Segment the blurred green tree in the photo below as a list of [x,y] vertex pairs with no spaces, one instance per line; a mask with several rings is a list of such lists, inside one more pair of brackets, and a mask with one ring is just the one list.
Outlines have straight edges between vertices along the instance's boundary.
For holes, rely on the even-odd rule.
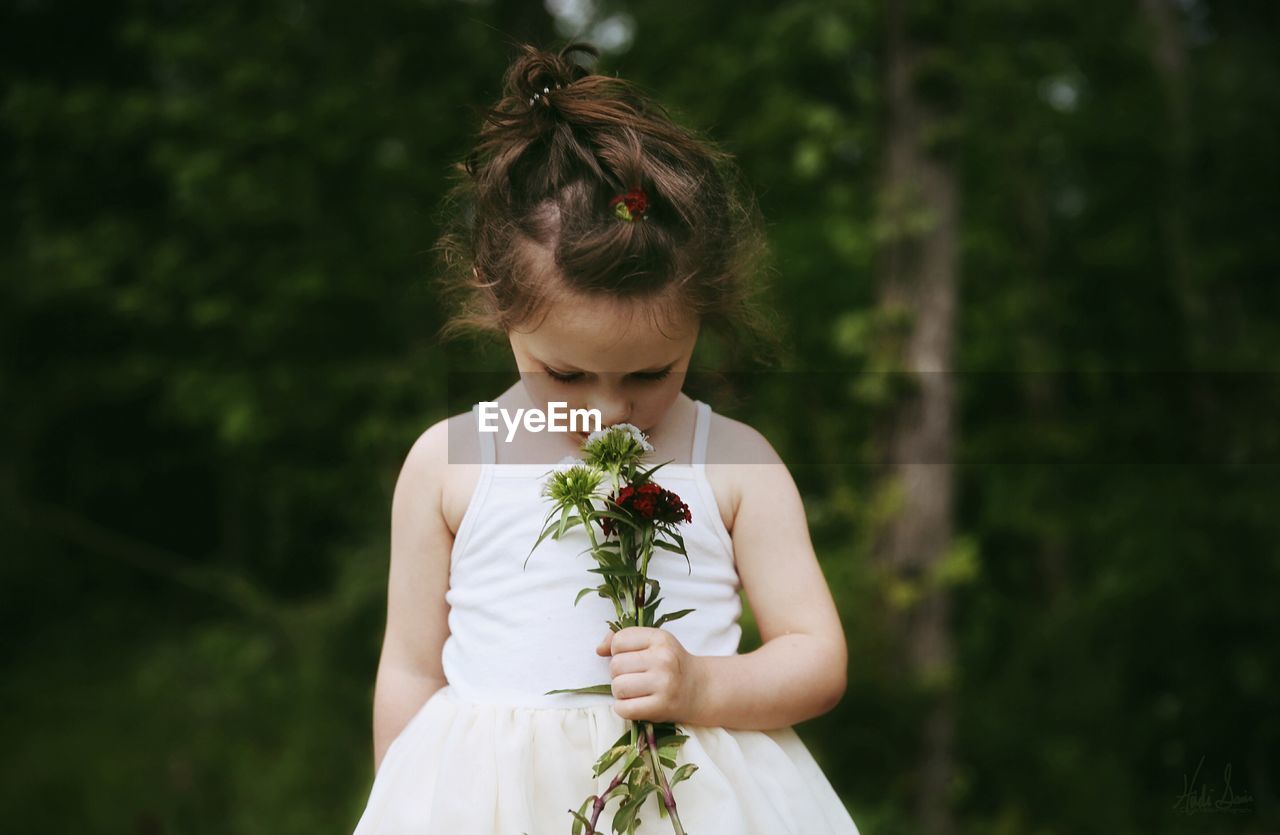
[[[430,281],[439,198],[506,66],[509,40],[589,34],[608,46],[601,68],[637,80],[737,155],[770,226],[773,307],[790,326],[780,373],[748,375],[721,409],[762,429],[795,471],[850,641],[850,691],[841,707],[799,728],[865,833],[919,832],[922,795],[962,833],[1265,831],[1278,828],[1277,638],[1276,381],[1280,192],[1280,24],[1274,4],[1196,0],[1066,4],[1043,0],[903,3],[906,37],[928,47],[910,90],[937,110],[927,149],[954,172],[958,200],[952,529],[929,577],[949,595],[954,729],[944,790],[919,767],[931,701],[910,676],[888,612],[914,592],[874,559],[903,505],[880,457],[911,386],[891,350],[912,323],[878,302],[895,234],[936,230],[934,210],[887,216],[886,165],[900,140],[891,119],[889,5],[871,1],[579,3],[451,2],[73,3],[44,0],[0,8],[0,213],[0,366],[3,667],[0,731],[7,743],[0,799],[12,828],[36,831],[286,833],[355,825],[372,777],[369,707],[383,616],[390,493],[408,445],[455,400],[445,370],[456,363],[505,367],[501,351],[434,341],[442,313]],[[1228,768],[1242,814],[1187,815],[1176,800],[1203,757],[1200,781],[1219,800]]]

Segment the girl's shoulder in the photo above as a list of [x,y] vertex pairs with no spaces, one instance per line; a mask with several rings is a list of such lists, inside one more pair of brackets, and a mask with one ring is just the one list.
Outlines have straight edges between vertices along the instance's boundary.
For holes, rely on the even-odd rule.
[[451,532],[455,535],[480,475],[480,450],[473,417],[469,410],[440,420],[425,429],[411,447],[404,463],[404,469],[421,482],[438,486],[438,490],[432,491],[439,499],[439,510]]
[[728,531],[732,533],[743,494],[762,465],[785,466],[767,438],[751,425],[712,410],[707,440],[705,473]]
[[707,465],[760,464],[779,464],[783,463],[770,442],[761,432],[749,424],[712,410],[707,442],[706,461]]

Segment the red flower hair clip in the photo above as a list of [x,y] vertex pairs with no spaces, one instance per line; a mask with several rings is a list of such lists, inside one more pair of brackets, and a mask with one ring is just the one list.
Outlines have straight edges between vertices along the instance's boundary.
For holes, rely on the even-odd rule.
[[615,215],[622,220],[633,222],[639,218],[644,217],[648,206],[647,196],[643,189],[635,188],[623,194],[618,195],[611,199],[609,204],[614,210]]

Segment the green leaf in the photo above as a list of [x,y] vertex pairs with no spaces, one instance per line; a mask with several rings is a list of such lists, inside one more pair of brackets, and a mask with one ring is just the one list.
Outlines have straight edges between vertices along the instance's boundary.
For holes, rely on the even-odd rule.
[[556,526],[549,524],[542,532],[530,550],[529,554],[525,558],[524,564],[527,568],[527,563],[536,548],[550,535],[556,530]]
[[[611,758],[609,763],[602,765],[598,762],[596,767],[593,771],[593,776],[598,777],[606,771],[617,759],[613,755],[614,750],[621,750],[622,764],[619,770],[619,775],[626,775],[635,763],[639,755],[635,747],[631,745],[629,739],[625,739],[621,745],[617,745],[604,755]],[[613,791],[605,796],[606,800],[616,795],[627,793],[624,788],[627,784],[623,782],[616,786]]]
[[699,767],[693,763],[687,763],[677,768],[669,780],[669,786],[673,787],[678,783],[686,779],[694,773]]
[[682,536],[673,530],[669,530],[668,533],[676,543],[664,543],[660,541],[654,543],[667,550],[680,554],[685,557],[691,575],[691,565],[684,540]]
[[605,549],[603,546],[593,546],[590,545],[580,550],[578,554],[590,553],[596,561],[602,565],[616,565],[621,566],[626,565],[626,560],[617,552]]
[[679,545],[659,539],[654,539],[654,545],[665,550],[684,555],[687,552]]
[[602,566],[596,568],[588,569],[589,572],[596,573],[611,577],[641,577],[640,573],[632,568],[608,566]]
[[628,744],[613,747],[607,751],[596,762],[593,769],[593,776],[597,777],[605,771],[626,754],[631,747],[628,741]]
[[665,754],[671,754],[688,740],[689,736],[677,733],[658,737],[655,738],[655,743],[660,753]]
[[635,477],[632,479],[632,483],[642,483],[651,480],[652,474],[662,467],[672,463],[672,460],[668,460],[652,467],[647,470],[641,470],[637,472]]
[[584,523],[580,515],[574,515],[562,521],[562,527],[559,528],[553,538],[559,540],[564,534],[575,526]]
[[619,772],[626,775],[639,760],[640,756],[639,752],[635,747],[630,745],[630,741],[628,739],[628,753]]
[[696,610],[693,609],[683,609],[675,612],[664,614],[655,622],[654,626],[658,627],[667,622],[676,620]]
[[629,527],[638,532],[643,529],[638,525],[628,516],[617,511],[605,510],[597,510],[592,514],[593,518],[598,517],[609,518],[614,520]]
[[[585,817],[585,810],[594,800],[594,794],[585,801],[580,811],[568,810],[576,819],[572,829],[572,835],[581,835],[584,827],[590,829],[591,824],[589,819]],[[588,835],[595,835],[589,831]]]
[[631,830],[637,814],[646,797],[657,788],[653,783],[647,783],[640,787],[639,791],[627,799],[620,807],[613,820],[613,827],[615,831]]
[[546,691],[545,695],[561,693],[575,693],[612,695],[612,684],[602,684],[587,687],[568,689],[558,689],[550,691]]

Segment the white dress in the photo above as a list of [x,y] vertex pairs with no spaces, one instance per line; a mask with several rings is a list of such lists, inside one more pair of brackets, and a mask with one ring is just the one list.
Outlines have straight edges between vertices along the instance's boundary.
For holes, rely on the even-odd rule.
[[[544,540],[521,570],[550,504],[539,493],[548,465],[494,464],[493,434],[481,433],[481,476],[457,534],[451,556],[448,626],[442,661],[448,684],[430,697],[386,750],[355,835],[568,835],[573,822],[572,814],[590,794],[603,792],[620,767],[617,763],[598,778],[591,777],[593,763],[625,730],[625,721],[613,711],[611,694],[545,694],[548,690],[610,683],[609,659],[594,652],[615,613],[611,601],[590,593],[573,605],[578,590],[599,583],[581,526],[560,540]],[[791,726],[765,731],[676,723],[689,739],[677,750],[676,764],[695,763],[699,769],[674,788],[679,817],[688,835],[858,835],[852,817],[810,753]],[[691,465],[668,464],[655,474],[656,482],[680,495],[691,509],[692,521],[681,526],[690,560],[661,550],[652,558],[648,573],[661,584],[662,613],[691,607],[695,612],[663,625],[694,655],[734,655],[739,651],[741,604],[732,546],[704,470],[710,407],[698,401]],[[641,808],[639,833],[671,832],[671,821],[658,815],[659,796],[652,794]],[[611,799],[597,821],[597,830],[607,833],[620,801]]]

